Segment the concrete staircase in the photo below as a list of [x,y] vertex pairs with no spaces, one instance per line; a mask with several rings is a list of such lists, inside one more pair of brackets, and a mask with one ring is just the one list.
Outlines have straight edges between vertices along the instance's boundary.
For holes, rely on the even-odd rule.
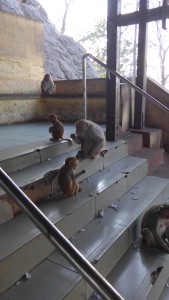
[[[67,156],[73,156],[78,152],[76,143],[70,148],[67,142],[56,142],[40,141],[36,144],[30,144],[21,148],[15,147],[15,151],[1,151],[1,166],[42,211],[81,252],[110,282],[126,300],[160,299],[165,300],[166,291],[163,290],[168,277],[169,256],[160,249],[149,248],[142,244],[139,238],[140,222],[144,211],[153,204],[169,201],[169,179],[148,175],[153,168],[160,164],[163,158],[163,151],[156,148],[150,149],[149,154],[142,147],[142,135],[129,133],[120,136],[124,139],[114,142],[107,142],[106,149],[108,150],[104,157],[100,157],[95,160],[86,159],[79,162],[78,171],[85,169],[86,173],[80,177],[82,190],[78,195],[71,197],[65,197],[58,193],[57,177],[53,185],[44,178],[44,174],[52,169],[60,168]],[[93,299],[100,299],[98,295],[59,252],[49,242],[36,227],[4,191],[0,188],[0,286],[1,300],[29,300],[39,299],[43,300],[64,299],[68,300]],[[164,267],[153,285],[151,283],[151,272],[155,270],[160,266]]]

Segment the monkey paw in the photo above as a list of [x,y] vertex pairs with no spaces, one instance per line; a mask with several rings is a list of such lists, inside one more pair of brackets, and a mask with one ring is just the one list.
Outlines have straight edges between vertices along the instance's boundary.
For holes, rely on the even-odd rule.
[[71,134],[70,137],[71,139],[75,139],[76,138],[76,134]]
[[76,158],[79,159],[85,159],[85,156],[83,151],[79,150],[77,154],[76,153]]
[[107,152],[107,150],[102,150],[100,153],[100,154],[103,158],[104,156]]

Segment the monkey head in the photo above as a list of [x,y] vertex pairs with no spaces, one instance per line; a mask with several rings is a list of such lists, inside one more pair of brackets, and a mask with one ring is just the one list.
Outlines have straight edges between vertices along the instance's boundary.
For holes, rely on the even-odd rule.
[[169,219],[169,204],[164,204],[160,205],[157,209],[158,213],[161,218],[164,218]]
[[76,157],[67,157],[65,161],[65,166],[69,167],[74,170],[75,170],[77,166],[79,161],[78,160]]
[[84,137],[86,129],[87,129],[89,125],[88,124],[87,120],[82,119],[80,120],[75,123],[76,127],[76,134],[79,136],[77,137],[81,136],[79,137]]
[[55,123],[57,119],[57,115],[55,114],[49,114],[48,117],[49,122],[53,124],[54,123]]

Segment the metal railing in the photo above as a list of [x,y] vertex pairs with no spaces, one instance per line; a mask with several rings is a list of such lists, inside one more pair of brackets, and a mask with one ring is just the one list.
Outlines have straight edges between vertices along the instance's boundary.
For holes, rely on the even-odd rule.
[[47,238],[65,257],[80,273],[88,282],[93,288],[97,290],[100,295],[106,300],[125,300],[121,296],[110,284],[93,266],[74,246],[53,224],[23,192],[12,180],[5,172],[1,167],[0,169],[0,186],[14,199],[16,203],[27,215],[39,229]]
[[161,103],[156,99],[134,84],[130,81],[124,77],[114,70],[109,68],[108,67],[108,66],[91,54],[89,53],[87,53],[83,55],[82,60],[83,80],[83,88],[84,114],[84,118],[87,119],[87,95],[86,76],[86,58],[89,57],[92,59],[104,68],[110,73],[111,73],[126,83],[136,91],[146,98],[147,99],[151,100],[152,102],[166,112],[168,112],[169,114],[169,108],[164,105]]

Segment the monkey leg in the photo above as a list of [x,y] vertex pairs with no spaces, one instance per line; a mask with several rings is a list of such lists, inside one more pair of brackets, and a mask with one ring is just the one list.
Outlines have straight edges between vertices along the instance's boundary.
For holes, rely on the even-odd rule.
[[89,158],[93,159],[100,155],[100,150],[101,152],[102,147],[92,147],[89,152],[87,156]]
[[72,196],[78,193],[79,191],[79,185],[77,181],[78,180],[74,180],[72,181],[68,183],[70,184],[66,187],[65,192],[64,190],[65,195],[70,196]]
[[79,159],[84,159],[85,158],[84,151],[81,150],[80,149],[76,155],[76,158]]
[[141,230],[142,238],[146,243],[148,246],[154,246],[156,245],[156,241],[153,233],[149,228],[144,228]]
[[162,250],[164,250],[168,253],[169,253],[169,249],[168,245],[165,241],[164,239],[163,241],[163,237],[162,237],[156,232],[154,232],[154,235],[156,239],[158,245],[162,248],[164,249]]
[[168,246],[159,234],[155,231],[154,232],[152,231],[148,228],[143,228],[141,232],[143,240],[147,243],[148,246],[153,246],[160,247],[165,251],[168,253],[169,253],[169,248]]

